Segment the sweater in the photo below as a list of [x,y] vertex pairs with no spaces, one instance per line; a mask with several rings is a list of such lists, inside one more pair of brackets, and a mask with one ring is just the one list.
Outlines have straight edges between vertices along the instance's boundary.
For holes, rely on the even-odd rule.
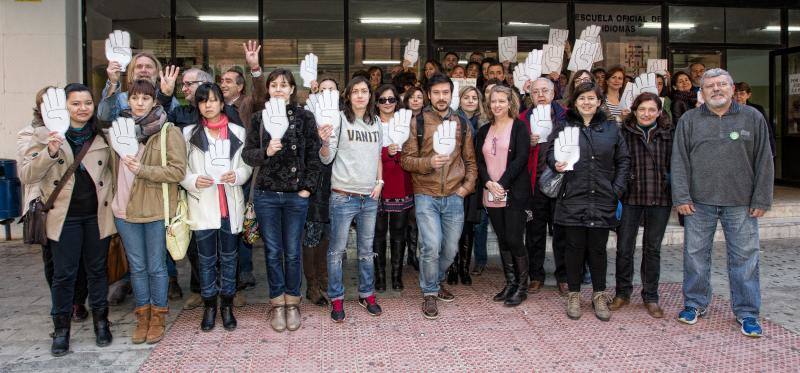
[[338,133],[331,136],[329,140],[329,149],[328,156],[320,158],[324,164],[332,164],[331,188],[351,193],[370,195],[375,187],[381,160],[382,134],[379,121],[375,121],[371,124],[365,123],[362,118],[355,118],[353,123],[349,123],[344,113],[340,113],[341,117],[341,123]]

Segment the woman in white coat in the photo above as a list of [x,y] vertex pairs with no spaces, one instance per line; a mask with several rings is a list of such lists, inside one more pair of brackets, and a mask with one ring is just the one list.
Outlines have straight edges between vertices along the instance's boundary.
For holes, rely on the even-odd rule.
[[[184,128],[183,133],[187,143],[188,163],[186,175],[181,185],[187,190],[190,226],[196,238],[199,255],[199,266],[201,285],[201,295],[204,301],[204,313],[201,325],[202,331],[209,331],[214,328],[217,311],[217,296],[221,298],[220,310],[224,328],[230,331],[237,327],[232,305],[235,292],[238,235],[242,229],[245,205],[245,201],[241,185],[249,178],[252,169],[242,161],[241,153],[244,147],[245,129],[240,125],[230,122],[223,111],[224,101],[220,87],[212,83],[204,83],[198,87],[195,93],[195,100],[201,123]],[[216,268],[219,261],[219,274]]]

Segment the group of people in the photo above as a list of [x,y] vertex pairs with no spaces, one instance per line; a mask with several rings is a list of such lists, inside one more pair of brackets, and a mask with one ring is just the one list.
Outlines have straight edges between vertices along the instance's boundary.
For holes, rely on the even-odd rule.
[[[640,225],[644,226],[641,270],[643,303],[649,316],[663,318],[658,291],[661,243],[673,205],[685,219],[684,272],[684,309],[677,319],[693,325],[710,303],[710,252],[718,218],[726,234],[733,310],[745,334],[759,337],[758,219],[771,206],[773,170],[769,127],[762,114],[740,99],[730,75],[722,69],[658,76],[659,93],[641,93],[629,108],[619,105],[626,78],[624,67],[532,77],[521,92],[510,83],[509,65],[473,52],[467,66],[458,65],[458,56],[448,52],[443,62],[427,60],[420,80],[407,62],[391,70],[392,82],[385,85],[381,68],[356,73],[339,94],[339,82],[322,76],[311,83],[312,96],[302,106],[293,73],[281,67],[264,74],[258,63],[259,46],[249,41],[243,47],[254,89],[246,94],[243,71],[232,69],[223,74],[219,84],[204,70],[164,67],[148,52],[133,56],[125,91],[121,91],[119,63],[109,62],[108,81],[97,107],[88,87],[74,83],[64,87],[70,126],[63,135],[46,127],[39,108],[49,87],[38,93],[33,121],[18,134],[20,173],[28,200],[49,197],[60,182],[66,183],[47,216],[48,243],[42,250],[52,296],[53,356],[69,352],[70,324],[84,303],[79,294],[87,287],[98,347],[111,344],[106,263],[110,236],[120,234],[130,268],[129,281],[135,300],[133,343],[157,343],[164,336],[169,299],[182,297],[175,266],[166,251],[165,224],[174,215],[180,194],[185,192],[193,238],[188,250],[193,295],[186,307],[203,306],[202,331],[213,330],[218,312],[225,330],[234,330],[237,290],[254,284],[251,247],[242,236],[248,202],[252,204],[264,244],[272,328],[279,332],[300,329],[301,278],[306,277],[306,299],[329,310],[333,322],[345,320],[343,267],[351,225],[355,224],[359,304],[372,316],[383,313],[375,293],[387,290],[386,264],[389,260],[391,289],[402,290],[404,261],[418,268],[424,318],[440,318],[439,303],[456,300],[445,284],[468,284],[487,267],[486,236],[489,222],[496,232],[505,284],[492,299],[513,308],[544,287],[547,228],[552,230],[556,281],[570,319],[581,318],[581,284],[590,277],[593,313],[602,321],[631,302],[635,244]],[[113,150],[107,122],[133,119],[138,153],[122,157]],[[607,241],[611,230],[617,234],[616,291],[612,300],[606,293]],[[219,156],[220,143],[227,147],[228,172],[211,177],[206,159]],[[543,193],[539,180],[562,178],[554,198]],[[454,91],[453,77],[475,77],[477,84]],[[180,75],[185,106],[175,98],[175,86]],[[559,157],[563,150],[580,156],[568,162]],[[270,129],[277,124],[286,130],[281,134]],[[549,137],[536,129],[549,127]]]

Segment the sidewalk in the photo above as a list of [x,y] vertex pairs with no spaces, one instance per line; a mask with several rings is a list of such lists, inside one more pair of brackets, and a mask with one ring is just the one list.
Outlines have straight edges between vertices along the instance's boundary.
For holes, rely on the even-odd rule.
[[[73,324],[71,354],[57,359],[49,355],[51,323],[49,316],[50,298],[43,278],[40,249],[15,241],[0,244],[0,371],[61,371],[65,370],[110,371],[212,371],[302,371],[339,370],[346,371],[423,370],[430,371],[499,370],[585,371],[590,369],[611,371],[650,370],[791,370],[800,366],[800,322],[797,318],[800,278],[797,255],[798,240],[764,241],[761,260],[762,297],[765,337],[755,341],[739,334],[728,303],[727,273],[722,245],[715,246],[713,274],[715,297],[710,317],[690,328],[674,320],[681,303],[682,260],[680,246],[662,248],[662,302],[667,318],[656,321],[645,314],[637,292],[631,305],[613,315],[610,323],[603,323],[593,317],[585,288],[582,320],[568,320],[564,314],[564,300],[552,289],[553,279],[548,277],[549,288],[531,298],[514,310],[491,302],[491,296],[500,288],[501,275],[495,262],[486,275],[474,278],[473,287],[457,286],[451,288],[458,297],[454,303],[440,304],[442,317],[439,321],[425,321],[419,312],[420,299],[415,270],[406,267],[404,293],[388,291],[379,295],[385,315],[370,318],[353,300],[346,303],[347,322],[338,326],[329,321],[328,310],[303,303],[303,327],[298,332],[277,334],[268,327],[268,307],[262,303],[235,310],[240,327],[230,334],[220,327],[207,334],[199,331],[200,309],[180,313],[181,302],[172,302],[168,335],[157,347],[130,344],[130,333],[133,326],[132,300],[111,310],[115,342],[107,348],[96,348],[90,319],[82,324]],[[251,302],[266,302],[266,289],[262,250],[255,250],[259,287],[245,293]],[[355,262],[347,262],[348,299],[353,299]],[[188,265],[181,262],[180,271],[184,294],[188,296]],[[609,250],[609,285],[613,287],[614,251]],[[552,273],[551,254],[545,267]]]

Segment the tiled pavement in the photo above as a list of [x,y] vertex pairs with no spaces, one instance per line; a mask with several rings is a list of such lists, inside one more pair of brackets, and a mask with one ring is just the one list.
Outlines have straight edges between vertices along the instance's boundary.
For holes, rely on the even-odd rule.
[[[386,313],[378,318],[368,316],[353,300],[346,303],[347,323],[336,325],[329,321],[328,311],[309,304],[302,305],[303,327],[298,332],[277,334],[269,329],[266,304],[254,304],[238,310],[239,328],[230,334],[219,327],[210,333],[199,332],[200,310],[179,312],[181,302],[171,303],[171,326],[166,338],[157,347],[129,343],[133,321],[131,300],[111,311],[115,341],[107,348],[95,347],[91,323],[73,324],[71,354],[58,359],[49,356],[49,296],[41,271],[40,250],[15,242],[0,244],[0,359],[0,372],[11,371],[236,371],[379,371],[383,370],[422,371],[512,371],[529,370],[556,371],[791,371],[800,370],[800,323],[797,319],[800,282],[797,254],[798,240],[775,240],[762,243],[761,270],[765,337],[755,341],[740,335],[729,308],[724,249],[718,244],[714,251],[713,280],[715,296],[710,317],[690,328],[673,320],[681,301],[682,260],[680,247],[669,246],[662,249],[662,302],[668,317],[657,321],[646,315],[637,296],[632,305],[614,314],[610,323],[602,323],[592,316],[588,293],[584,294],[584,316],[579,322],[566,319],[563,302],[550,287],[514,310],[492,303],[490,297],[500,288],[501,276],[495,265],[485,276],[476,277],[472,287],[457,286],[453,289],[458,298],[455,303],[441,304],[442,319],[435,321],[423,320],[419,311],[420,299],[414,270],[406,271],[406,291],[398,293],[390,291],[378,296]],[[263,255],[256,249],[257,289],[245,292],[251,300],[264,302],[266,295]],[[353,260],[348,262],[348,297],[353,298],[355,268]],[[613,285],[614,251],[609,249],[609,285]],[[187,263],[180,263],[182,285],[188,291]],[[552,272],[551,254],[545,267]]]

